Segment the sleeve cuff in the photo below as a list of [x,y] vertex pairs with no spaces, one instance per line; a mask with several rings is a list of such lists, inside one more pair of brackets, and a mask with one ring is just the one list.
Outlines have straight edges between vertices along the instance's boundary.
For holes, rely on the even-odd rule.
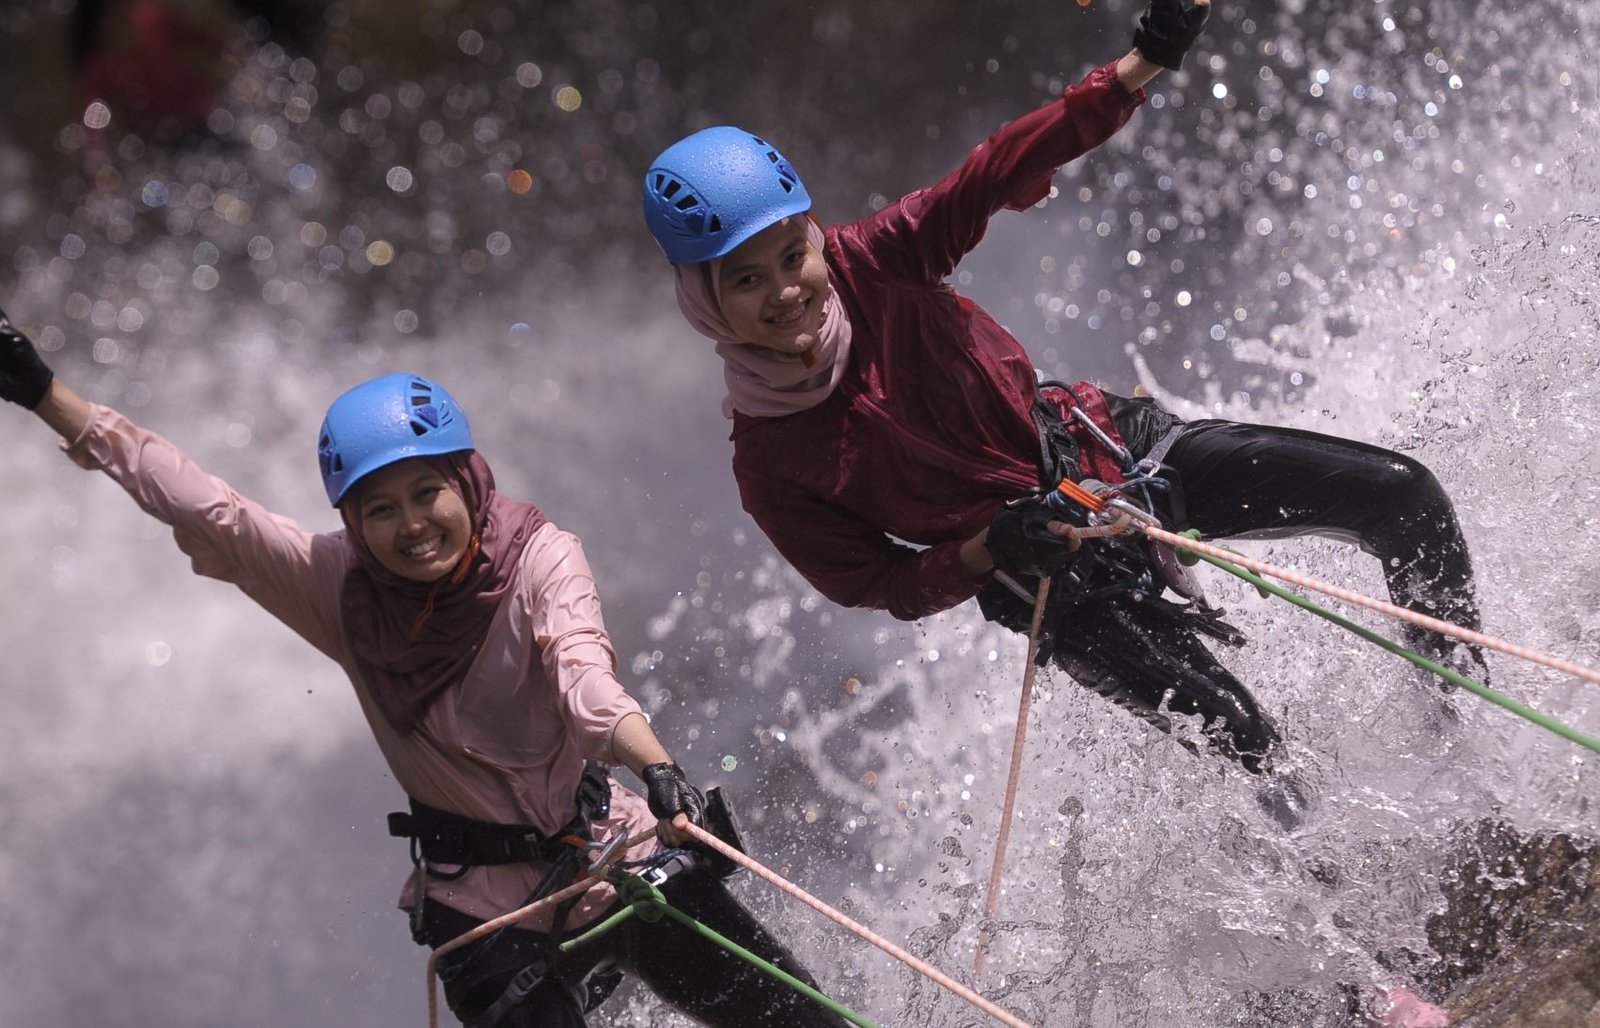
[[88,470],[95,470],[101,467],[101,463],[89,450],[88,441],[100,425],[107,412],[107,408],[92,402],[89,406],[89,415],[82,430],[76,438],[70,440],[63,438],[59,440],[59,447],[73,462]]

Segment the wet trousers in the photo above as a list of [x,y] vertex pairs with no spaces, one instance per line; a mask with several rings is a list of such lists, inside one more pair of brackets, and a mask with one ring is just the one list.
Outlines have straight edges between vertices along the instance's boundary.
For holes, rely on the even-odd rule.
[[1311,534],[1344,538],[1380,560],[1393,603],[1475,629],[1480,627],[1469,553],[1451,502],[1433,474],[1417,460],[1381,447],[1300,430],[1205,419],[1182,426],[1165,459],[1183,482],[1184,506],[1179,529],[1196,528],[1207,537],[1266,538]]
[[[1178,476],[1182,489],[1168,498],[1162,520],[1176,530],[1197,529],[1208,538],[1263,538],[1318,534],[1347,539],[1379,559],[1394,603],[1473,628],[1480,627],[1470,559],[1453,507],[1436,478],[1417,460],[1380,447],[1299,430],[1215,420],[1184,423],[1149,399],[1106,395],[1121,436],[1137,459],[1156,453]],[[1220,663],[1196,634],[1195,621],[1159,604],[1124,594],[1078,601],[1070,590],[1053,589],[1042,633],[1049,659],[1080,683],[1166,731],[1172,726],[1160,709],[1201,717],[1216,748],[1259,772],[1278,735],[1248,690]],[[995,585],[978,596],[985,616],[1020,632],[1028,629],[1032,604]],[[1407,629],[1407,642],[1428,655],[1446,657],[1448,642],[1428,631]]]
[[[621,971],[633,972],[664,1002],[713,1028],[748,1026],[832,1028],[848,1022],[667,916],[652,925],[635,916],[601,937],[562,955],[549,935],[523,930],[509,930],[484,953],[468,946],[442,959],[440,970],[450,1008],[466,1024],[495,1001],[518,970],[537,958],[550,966],[544,978],[521,1003],[496,1022],[491,1028],[587,1028],[586,1013],[611,990],[595,985],[599,979],[614,987]],[[671,877],[660,889],[672,906],[814,987],[816,982],[779,941],[738,902],[715,875],[699,870]],[[482,923],[438,903],[429,903],[426,944],[434,947]]]

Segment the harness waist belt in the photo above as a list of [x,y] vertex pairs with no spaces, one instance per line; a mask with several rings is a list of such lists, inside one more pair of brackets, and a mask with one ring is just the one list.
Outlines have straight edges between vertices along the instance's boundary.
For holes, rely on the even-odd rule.
[[390,836],[415,839],[425,860],[431,864],[468,865],[496,865],[552,860],[568,847],[558,839],[549,839],[533,826],[494,823],[476,820],[433,808],[412,798],[410,813],[397,812],[387,815]]
[[568,838],[577,836],[580,846],[590,838],[589,823],[609,814],[610,790],[606,767],[598,762],[588,762],[579,783],[576,817],[551,838],[532,826],[487,822],[437,809],[408,796],[411,811],[388,814],[389,835],[414,840],[415,851],[429,864],[480,866],[553,861],[574,847]]

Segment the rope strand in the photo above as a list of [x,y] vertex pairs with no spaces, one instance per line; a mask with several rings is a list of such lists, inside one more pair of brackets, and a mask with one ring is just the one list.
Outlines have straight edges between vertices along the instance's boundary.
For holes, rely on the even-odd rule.
[[1492,689],[1453,669],[1414,652],[1316,604],[1297,593],[1269,581],[1262,575],[1224,559],[1201,553],[1199,558],[1243,579],[1256,587],[1264,595],[1271,594],[1286,600],[1446,680],[1510,711],[1539,726],[1600,754],[1600,740],[1585,734],[1545,714]]
[[[477,940],[580,894],[604,882],[604,872],[610,868],[608,864],[590,869],[590,876],[546,897],[500,916],[446,942],[431,953],[426,966],[427,990],[430,1028],[438,1028],[437,977],[437,964],[440,958]],[[656,832],[652,829],[630,839],[616,851],[613,860],[619,859],[630,848],[654,837]]]
[[[995,851],[985,899],[984,911],[986,923],[992,919],[997,906],[1016,795],[1019,783],[1034,681],[1037,667],[1038,638],[1051,580],[1047,577],[1040,577],[1029,630],[1026,665],[1024,670],[1009,769]],[[973,975],[981,974],[991,933],[987,923],[979,931],[975,949]]]
[[844,915],[710,833],[694,825],[681,815],[674,823],[678,829],[691,835],[695,840],[712,849],[880,949],[918,973],[930,979],[1010,1028],[1032,1028],[1028,1024],[935,968]]
[[1600,685],[1600,671],[1466,628],[1286,569],[1247,557],[1232,551],[1147,524],[1139,524],[1139,528],[1148,536],[1171,546],[1231,562],[1245,568],[1420,626],[1461,641],[1477,645],[1529,661]]

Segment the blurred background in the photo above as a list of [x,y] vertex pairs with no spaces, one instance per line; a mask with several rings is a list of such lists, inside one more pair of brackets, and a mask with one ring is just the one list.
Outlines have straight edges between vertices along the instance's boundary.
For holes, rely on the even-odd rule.
[[[1139,6],[1119,0],[927,0],[915,5],[311,0],[26,0],[0,11],[0,302],[67,382],[172,439],[242,491],[318,530],[338,527],[315,476],[313,437],[327,402],[356,381],[401,368],[442,379],[463,402],[505,493],[531,499],[586,542],[625,677],[694,781],[728,787],[759,857],[950,971],[969,968],[1014,718],[1024,641],[985,624],[972,604],[912,625],[831,607],[777,560],[736,501],[716,357],[676,314],[669,275],[638,214],[639,178],[652,155],[689,130],[730,121],[763,133],[792,159],[826,221],[851,220],[946,172],[991,131],[1126,50]],[[1594,7],[1574,0],[1219,3],[1198,50],[1109,144],[1064,171],[1039,209],[1000,217],[955,281],[1016,334],[1047,373],[1147,388],[1182,414],[1280,422],[1396,446],[1429,462],[1456,499],[1479,566],[1489,629],[1593,666],[1600,653],[1600,529],[1587,464],[1596,442],[1600,241]],[[424,959],[394,907],[408,860],[382,818],[402,804],[339,672],[228,587],[193,578],[170,540],[107,481],[74,468],[34,420],[0,411],[8,541],[0,551],[0,1024],[139,1026],[422,1024]],[[1283,727],[1290,762],[1319,796],[1308,824],[1286,833],[1254,804],[1254,784],[1216,758],[1195,756],[1060,678],[1042,678],[997,937],[978,987],[1039,1025],[1348,1025],[1359,989],[1398,980],[1436,996],[1474,983],[1529,920],[1531,889],[1546,920],[1600,888],[1591,868],[1593,756],[1469,696],[1445,697],[1401,663],[1322,624],[1218,579],[1209,586],[1253,640],[1229,661]],[[965,1009],[751,882],[740,893],[792,939],[834,994],[884,1023],[973,1024]],[[1600,732],[1593,687],[1498,660],[1496,686],[1594,735]],[[1300,540],[1249,551],[1372,592],[1382,583],[1369,558],[1331,543]],[[684,1024],[632,989],[608,1003],[595,1024]],[[1533,874],[1528,840],[1555,840],[1568,857]]]

